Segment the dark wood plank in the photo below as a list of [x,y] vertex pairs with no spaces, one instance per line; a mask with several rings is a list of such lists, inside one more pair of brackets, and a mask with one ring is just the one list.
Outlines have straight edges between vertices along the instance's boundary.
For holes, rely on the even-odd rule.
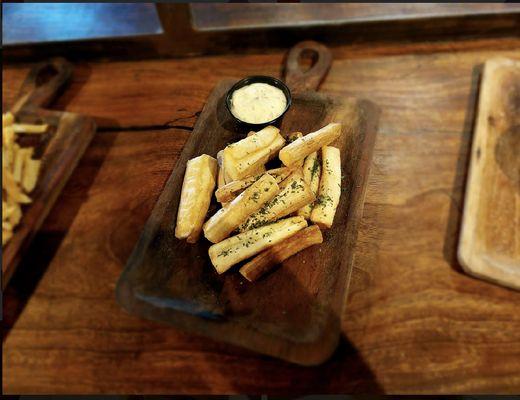
[[[96,128],[94,122],[91,118],[68,112],[55,112],[40,108],[48,105],[69,80],[72,72],[72,66],[60,58],[52,61],[42,63],[34,67],[22,85],[14,105],[10,109],[18,122],[45,123],[49,125],[49,131],[40,137],[35,147],[36,158],[41,159],[41,167],[37,185],[31,195],[32,202],[28,205],[23,207],[23,216],[11,239],[2,249],[2,287],[5,287],[23,255],[26,251],[32,239],[43,222],[74,168],[94,135]],[[43,83],[39,83],[46,71],[52,71],[49,80]]]
[[465,271],[471,274],[515,289],[520,290],[520,206],[520,59],[494,58],[485,63],[480,90],[478,116],[476,121],[466,193],[459,251],[459,260]]
[[[344,188],[333,227],[325,232],[324,244],[309,249],[283,262],[279,271],[254,284],[250,284],[237,273],[217,274],[208,257],[208,242],[204,239],[193,245],[175,239],[174,231],[180,193],[187,161],[201,154],[214,156],[231,141],[239,140],[241,133],[234,125],[224,105],[225,94],[237,80],[224,80],[212,92],[180,157],[141,235],[118,285],[118,300],[127,310],[140,316],[169,323],[189,332],[201,334],[300,364],[309,365],[319,364],[329,357],[336,347],[339,339],[339,320],[348,288],[351,271],[352,252],[357,234],[356,230],[363,206],[365,184],[376,134],[379,111],[373,104],[353,98],[334,98],[312,92],[299,93],[293,92],[292,106],[283,119],[280,131],[287,136],[293,131],[312,132],[331,122],[340,122],[343,126],[343,135],[334,143],[342,151],[342,172],[344,176]],[[217,210],[214,203],[210,210]]]
[[[355,266],[364,272],[351,282],[350,295],[342,320],[342,338],[338,351],[321,367],[300,367],[194,335],[186,335],[173,328],[128,315],[115,303],[114,288],[118,277],[190,133],[182,128],[157,131],[100,132],[95,138],[52,211],[33,245],[23,273],[12,281],[4,295],[4,313],[18,315],[17,320],[5,317],[3,351],[3,388],[6,393],[217,393],[336,393],[340,392],[435,393],[517,393],[520,389],[520,320],[517,311],[520,294],[467,276],[455,261],[478,81],[472,71],[490,57],[519,55],[519,39],[487,39],[425,42],[367,46],[360,43],[332,48],[334,62],[321,92],[369,98],[383,107],[354,258]],[[141,127],[173,116],[186,117],[199,111],[212,86],[223,77],[252,72],[277,74],[284,54],[271,52],[259,55],[204,57],[195,59],[125,63],[90,64],[78,74],[60,107],[115,119],[121,126],[129,121]],[[3,96],[17,89],[28,70],[24,66],[4,68]],[[132,73],[139,71],[154,79],[150,87],[139,90]],[[175,122],[193,126],[195,117]],[[112,78],[109,86],[101,75],[101,71]],[[122,101],[126,93],[132,101]]]
[[520,5],[516,4],[490,3],[485,4],[413,3],[362,3],[328,4],[325,8],[321,5],[308,3],[290,4],[198,4],[190,4],[195,29],[203,31],[224,30],[254,28],[295,27],[334,24],[346,24],[383,21],[387,22],[413,19],[420,20],[445,17],[481,15],[490,15],[504,13],[520,13]]

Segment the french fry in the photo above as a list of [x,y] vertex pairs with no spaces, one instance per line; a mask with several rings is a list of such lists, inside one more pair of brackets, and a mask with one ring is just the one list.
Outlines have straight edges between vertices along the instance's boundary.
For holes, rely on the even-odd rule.
[[12,146],[15,140],[16,135],[12,126],[5,126],[2,132],[3,146]]
[[325,146],[322,149],[322,172],[317,199],[311,214],[310,220],[323,229],[331,227],[340,198],[341,192],[341,166],[340,151],[337,147]]
[[13,177],[16,182],[19,183],[21,182],[22,176],[23,165],[25,160],[24,150],[22,149],[17,145],[15,145],[14,150],[14,156],[13,173]]
[[25,204],[31,203],[31,199],[25,194],[17,184],[11,172],[3,168],[2,173],[2,188],[6,191],[8,196],[18,203]]
[[2,127],[4,128],[13,124],[14,122],[14,116],[11,112],[7,112],[2,114]]
[[273,198],[280,190],[275,178],[268,174],[264,174],[263,176],[245,190],[225,207],[216,212],[203,226],[204,235],[210,242],[215,243],[219,242],[225,238],[251,215],[262,207],[265,203]]
[[252,282],[271,270],[277,265],[297,253],[313,245],[323,243],[323,238],[322,233],[317,225],[313,225],[299,231],[292,236],[260,253],[254,258],[240,268],[239,272],[248,280]]
[[337,123],[330,123],[319,130],[308,134],[298,139],[281,149],[279,153],[279,157],[283,164],[290,167],[310,154],[317,151],[324,146],[330,144],[341,135],[341,124]]
[[12,125],[14,132],[18,133],[33,134],[40,134],[45,133],[48,129],[48,125],[46,124],[40,124],[36,125],[36,124],[14,123]]
[[6,230],[2,229],[2,246],[4,246],[12,237],[13,233],[12,229],[10,230]]
[[[306,184],[309,185],[313,193],[316,195],[318,191],[321,173],[321,167],[317,151],[307,156],[304,163],[303,168],[303,177]],[[297,215],[301,216],[307,219],[311,218],[310,217],[314,204],[311,202],[298,210]]]
[[275,221],[294,212],[306,204],[315,200],[315,196],[308,185],[306,185],[301,172],[297,170],[292,173],[281,185],[281,191],[271,200],[267,203],[259,210],[253,214],[239,227],[239,231],[242,232],[259,227],[273,221]]
[[26,153],[29,154],[25,161],[24,166],[22,181],[22,186],[24,190],[28,193],[32,192],[36,186],[39,173],[41,165],[41,161],[30,158],[30,153]]
[[233,236],[213,245],[209,249],[209,257],[217,272],[221,274],[237,263],[250,257],[286,239],[307,226],[306,220],[301,217],[291,217],[269,225],[264,226]]
[[20,222],[22,217],[22,210],[21,205],[31,203],[32,199],[27,194],[33,190],[36,184],[40,167],[40,161],[36,160],[32,160],[33,148],[25,147],[21,148],[17,142],[17,133],[44,133],[49,127],[44,124],[40,125],[15,123],[15,119],[12,113],[8,112],[2,115],[2,233],[2,247],[10,240],[13,235],[13,231]]
[[208,155],[204,154],[187,162],[178,210],[177,221],[175,232],[176,239],[185,239],[189,243],[196,243],[202,230],[202,226],[208,209],[216,182],[217,176],[217,160]]
[[12,227],[13,227],[17,226],[20,221],[22,217],[22,212],[21,208],[19,204],[15,202],[13,202],[10,207],[11,207],[10,212],[9,218],[9,222],[10,222]]

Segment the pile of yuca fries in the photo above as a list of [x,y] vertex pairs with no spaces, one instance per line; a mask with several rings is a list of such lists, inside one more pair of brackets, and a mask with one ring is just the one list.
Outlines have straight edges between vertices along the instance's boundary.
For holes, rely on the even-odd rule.
[[[176,224],[175,236],[190,243],[197,242],[202,231],[207,239],[214,244],[209,248],[209,257],[217,272],[222,273],[241,261],[255,257],[240,268],[240,273],[252,282],[281,262],[309,246],[323,242],[321,229],[331,228],[341,192],[341,165],[339,148],[328,146],[341,135],[341,123],[331,123],[319,130],[305,135],[299,132],[290,135],[288,144],[277,127],[269,126],[256,133],[252,132],[245,138],[226,147],[217,154],[217,159],[205,154],[188,161],[182,188]],[[216,186],[215,197],[223,206],[215,214],[204,222]],[[282,161],[282,167],[266,170],[265,164],[277,156]]]
[[35,188],[40,168],[41,161],[32,158],[34,149],[30,147],[21,147],[17,142],[18,134],[41,134],[47,131],[48,127],[46,124],[37,125],[29,124],[15,123],[13,114],[9,113],[2,114],[2,227],[2,247],[10,240],[13,235],[14,228],[19,224],[22,217],[22,205],[30,203],[31,199],[28,195]]

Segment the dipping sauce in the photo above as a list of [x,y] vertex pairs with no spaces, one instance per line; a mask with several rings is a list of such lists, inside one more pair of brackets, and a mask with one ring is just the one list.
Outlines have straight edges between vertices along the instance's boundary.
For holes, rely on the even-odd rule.
[[280,89],[266,83],[252,83],[234,91],[231,98],[231,111],[235,117],[247,123],[259,124],[271,121],[277,118],[284,112],[287,105],[287,100],[284,92]]

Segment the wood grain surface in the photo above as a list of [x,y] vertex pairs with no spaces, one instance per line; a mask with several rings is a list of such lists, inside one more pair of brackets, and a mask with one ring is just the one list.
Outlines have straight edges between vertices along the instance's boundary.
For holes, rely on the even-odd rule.
[[[176,60],[83,64],[76,68],[71,87],[57,103],[60,108],[95,115],[102,127],[72,176],[4,295],[3,352],[3,393],[277,393],[376,392],[399,393],[517,393],[520,389],[520,294],[465,275],[455,259],[474,115],[479,65],[491,57],[519,55],[519,38],[493,38],[478,40],[405,43],[400,47],[348,45],[333,48],[334,63],[320,91],[371,99],[383,108],[355,254],[355,265],[365,272],[351,284],[351,293],[342,322],[342,337],[339,350],[321,367],[300,367],[197,336],[183,334],[173,328],[131,316],[117,306],[114,296],[115,283],[158,196],[175,163],[209,91],[220,78],[257,73],[278,74],[284,55],[280,52],[239,56],[235,55]],[[27,65],[4,67],[2,91],[7,102],[27,72]]]
[[[334,225],[324,233],[326,240],[319,246],[308,249],[281,263],[279,272],[271,274],[255,284],[249,284],[235,269],[221,275],[217,274],[208,257],[208,240],[200,240],[194,245],[175,239],[176,218],[187,161],[204,153],[213,157],[229,143],[243,138],[249,129],[240,131],[224,105],[226,94],[239,79],[221,80],[211,92],[179,159],[129,259],[117,287],[117,300],[131,313],[150,319],[168,323],[185,331],[204,335],[302,365],[318,365],[331,356],[339,341],[340,326],[339,321],[345,301],[352,272],[352,255],[363,206],[368,171],[376,136],[380,110],[374,104],[362,99],[333,97],[312,91],[298,92],[292,87],[292,105],[281,122],[280,132],[287,137],[294,131],[311,133],[332,122],[342,123],[342,135],[332,144],[341,150],[342,195],[334,219]],[[218,209],[215,200],[210,207],[210,216]]]
[[[45,109],[64,87],[71,77],[73,66],[63,59],[54,59],[35,65],[22,84],[10,110],[14,114],[17,121],[32,123],[45,123],[49,125],[49,130],[39,138],[38,142],[34,145],[36,158],[42,160],[37,184],[30,196],[33,201],[28,205],[24,206],[22,218],[19,225],[15,228],[13,237],[2,249],[2,287],[6,286],[22,256],[26,253],[32,239],[43,222],[77,163],[94,135],[96,127],[92,118],[69,112],[58,112]],[[47,81],[43,80],[47,75]]]
[[520,59],[494,58],[485,62],[480,88],[478,113],[476,121],[468,177],[458,255],[462,266],[468,273],[515,289],[520,290]]

